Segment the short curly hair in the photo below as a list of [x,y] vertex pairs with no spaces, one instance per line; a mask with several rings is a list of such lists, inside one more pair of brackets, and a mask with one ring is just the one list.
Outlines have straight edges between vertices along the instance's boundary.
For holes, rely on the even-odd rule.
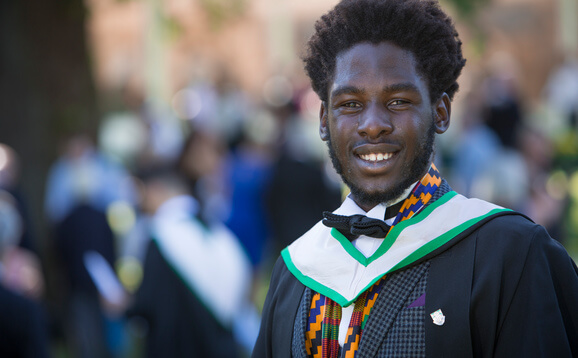
[[431,0],[343,0],[316,22],[314,34],[309,41],[303,58],[305,70],[311,81],[312,87],[322,101],[327,101],[330,84],[333,78],[336,64],[336,57],[342,52],[361,42],[378,43],[388,41],[412,53],[415,57],[417,70],[427,83],[432,102],[440,98],[444,92],[452,99],[459,87],[457,80],[466,61],[462,55],[461,47],[462,43],[454,26],[452,19],[442,11],[437,1]]

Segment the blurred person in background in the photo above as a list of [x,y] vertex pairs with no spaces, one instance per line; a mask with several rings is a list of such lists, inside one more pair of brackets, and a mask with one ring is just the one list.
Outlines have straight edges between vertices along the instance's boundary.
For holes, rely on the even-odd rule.
[[342,0],[318,21],[304,57],[306,71],[322,103],[319,114],[321,139],[326,142],[334,167],[351,192],[336,211],[323,213],[324,219],[282,251],[273,271],[254,357],[402,357],[573,357],[578,356],[578,269],[563,247],[549,236],[546,230],[521,214],[480,199],[468,198],[454,192],[433,163],[435,135],[446,133],[450,124],[452,100],[459,87],[457,80],[465,63],[459,38],[451,18],[444,13],[436,0]]
[[275,119],[269,111],[263,110],[252,115],[244,121],[244,125],[240,131],[240,138],[228,157],[226,171],[230,203],[230,210],[226,223],[239,239],[247,252],[254,270],[258,270],[265,256],[265,248],[270,237],[271,224],[266,205],[266,191],[269,184],[276,154],[274,145],[277,139],[277,129]]
[[[482,86],[483,92],[476,88],[466,95],[461,107],[464,113],[457,113],[459,133],[444,138],[446,142],[444,156],[448,165],[453,188],[467,196],[479,197],[505,207],[517,210],[527,215],[537,223],[544,226],[553,238],[562,241],[563,234],[564,200],[552,197],[546,190],[546,182],[556,167],[556,149],[552,136],[544,127],[556,127],[555,121],[539,119],[540,124],[533,123],[531,117],[522,117],[518,110],[514,111],[520,115],[508,132],[509,144],[505,145],[497,132],[486,124],[489,108],[500,105],[494,103],[497,93],[514,92],[514,76],[502,74],[502,86],[510,89],[497,90],[492,94],[493,86]],[[514,71],[515,66],[508,65],[500,72]],[[491,78],[477,81],[486,84],[497,80]],[[503,54],[496,57],[508,63]],[[504,103],[514,101],[504,99]],[[501,114],[506,116],[507,110]],[[507,123],[511,119],[503,119]]]
[[325,161],[320,159],[307,143],[306,128],[295,103],[291,103],[276,111],[280,123],[281,131],[277,158],[272,169],[271,179],[267,188],[266,197],[268,216],[271,222],[272,239],[270,245],[267,259],[275,260],[280,251],[305,232],[314,224],[322,218],[322,211],[333,210],[338,207],[341,201],[341,187],[340,183],[333,182],[324,170]]
[[40,302],[44,301],[44,275],[39,257],[33,252],[20,246],[20,242],[21,234],[24,229],[24,222],[17,207],[17,203],[14,197],[9,193],[4,191],[0,191],[0,195],[3,211],[3,223],[4,233],[7,237],[5,240],[6,243],[2,251],[2,272],[1,281],[4,286],[14,291],[35,301]]
[[4,259],[4,284],[32,299],[39,301],[44,299],[44,293],[45,285],[43,272],[35,241],[31,233],[31,222],[27,212],[27,204],[24,199],[19,186],[20,168],[20,162],[17,153],[10,147],[4,144],[0,144],[0,192],[4,202],[16,211],[18,225],[18,230],[14,230],[20,236],[15,240],[16,244],[5,250]]
[[191,125],[193,129],[189,129],[190,133],[185,140],[180,153],[176,159],[176,169],[186,183],[192,196],[199,202],[201,209],[197,215],[211,217],[222,221],[226,218],[228,211],[227,186],[223,170],[223,161],[227,153],[227,147],[219,131],[201,126]]
[[108,357],[117,354],[113,345],[113,332],[120,323],[107,311],[106,292],[102,290],[100,279],[103,275],[110,277],[117,259],[116,238],[108,220],[107,211],[112,204],[118,201],[134,203],[135,193],[129,175],[122,165],[101,153],[90,138],[83,134],[74,134],[65,143],[61,156],[50,168],[46,189],[45,210],[51,226],[53,238],[50,248],[55,259],[55,270],[63,280],[59,282],[58,298],[62,313],[62,323],[65,340],[74,356],[83,357]]
[[40,295],[42,294],[42,276],[38,260],[34,254],[19,246],[23,224],[14,199],[10,194],[4,191],[0,191],[0,357],[23,358],[43,358],[49,356],[48,326]]
[[46,188],[45,212],[51,223],[56,224],[63,220],[73,210],[80,205],[87,205],[99,211],[104,213],[113,202],[122,200],[134,204],[136,194],[128,172],[120,163],[102,154],[88,135],[81,133],[70,135],[64,143],[61,155],[49,170]]
[[521,210],[525,204],[530,186],[531,173],[528,172],[527,163],[520,152],[519,137],[524,121],[521,96],[517,88],[516,65],[512,57],[506,53],[497,53],[491,57],[486,74],[477,82],[481,84],[465,96],[464,113],[457,115],[462,125],[460,133],[452,137],[442,138],[452,143],[452,149],[449,155],[451,160],[449,173],[452,177],[454,188],[464,195],[482,198],[504,207]]
[[549,111],[554,112],[549,115],[550,121],[553,121],[554,127],[557,131],[556,135],[567,135],[567,132],[574,132],[578,130],[578,94],[578,60],[577,55],[567,55],[563,63],[553,70],[548,79],[546,84],[543,89],[543,96]]
[[523,122],[523,111],[521,99],[515,76],[517,67],[510,55],[506,53],[497,53],[490,59],[488,76],[482,82],[482,88],[484,96],[482,111],[486,125],[493,130],[506,148],[517,148],[517,134],[519,129]]
[[503,148],[500,140],[496,133],[485,124],[481,113],[482,99],[475,93],[469,93],[465,98],[465,103],[466,113],[460,117],[461,121],[458,135],[454,138],[448,138],[451,147],[447,151],[452,172],[452,182],[455,189],[467,196],[480,196],[480,192],[476,192],[481,178],[485,176],[491,169],[493,162],[501,155]]
[[93,255],[103,258],[108,267],[114,267],[116,256],[115,237],[104,213],[88,205],[78,205],[55,227],[55,249],[59,267],[62,271],[65,281],[64,294],[64,326],[66,337],[74,355],[80,357],[108,357],[112,355],[107,339],[108,319],[102,299],[102,293],[95,281],[87,261]]
[[35,236],[33,235],[32,225],[28,211],[28,204],[26,199],[19,184],[20,174],[20,161],[18,153],[11,147],[0,142],[0,189],[10,193],[14,198],[16,207],[23,221],[21,237],[19,241],[19,246],[38,254],[38,249]]
[[[148,234],[150,238],[147,248],[144,263],[143,279],[135,294],[126,315],[142,317],[148,325],[146,337],[145,357],[237,357],[255,341],[246,344],[241,336],[250,332],[234,332],[240,318],[249,305],[249,293],[251,285],[251,266],[246,254],[235,236],[204,206],[208,203],[194,194],[206,194],[198,184],[211,176],[221,163],[223,152],[219,141],[210,134],[195,130],[188,140],[178,164],[179,170],[170,166],[144,168],[142,176],[143,190],[142,210],[148,215]],[[209,200],[205,195],[202,199]]]
[[527,192],[521,205],[519,210],[547,229],[550,235],[563,244],[568,244],[564,230],[564,212],[568,204],[568,199],[557,193],[564,188],[558,187],[558,191],[553,191],[553,187],[548,188],[548,182],[556,169],[554,143],[542,132],[529,126],[523,126],[518,133],[518,145],[521,156],[524,160],[526,172],[532,180],[528,181]]

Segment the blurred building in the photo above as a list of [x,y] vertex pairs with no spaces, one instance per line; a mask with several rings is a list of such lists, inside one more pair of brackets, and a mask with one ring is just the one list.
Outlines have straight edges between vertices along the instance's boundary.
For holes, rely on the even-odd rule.
[[[211,80],[216,82],[231,80],[253,95],[261,95],[264,85],[272,75],[283,74],[304,82],[299,56],[317,18],[335,4],[336,0],[307,1],[303,0],[137,0],[127,1],[105,0],[86,0],[90,15],[88,24],[97,83],[102,93],[128,92],[135,96],[159,96],[169,100],[172,95],[194,81]],[[456,16],[468,60],[465,73],[482,70],[480,65],[505,53],[510,59],[506,65],[520,81],[519,86],[530,99],[537,100],[550,72],[564,60],[565,54],[576,50],[576,29],[575,20],[578,16],[576,0],[498,0],[482,2],[483,6],[470,18]],[[452,11],[452,3],[446,0],[444,6]]]
[[90,12],[89,25],[97,84],[103,93],[109,92],[128,91],[136,96],[144,96],[143,91],[148,91],[147,97],[154,93],[167,98],[194,81],[207,80],[217,82],[231,79],[251,94],[260,94],[267,79],[275,74],[296,75],[302,78],[299,54],[303,44],[311,33],[315,20],[337,2],[333,0],[304,1],[224,0],[142,0],[136,1],[86,0]]

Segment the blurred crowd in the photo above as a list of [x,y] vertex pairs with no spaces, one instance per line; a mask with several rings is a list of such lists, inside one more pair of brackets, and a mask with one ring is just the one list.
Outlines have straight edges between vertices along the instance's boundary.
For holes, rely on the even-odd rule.
[[[18,180],[20,161],[12,148],[0,144],[0,312],[14,319],[0,321],[0,356],[47,357],[248,357],[258,330],[259,314],[271,268],[280,251],[320,219],[323,211],[337,209],[345,192],[327,160],[324,145],[318,138],[318,102],[310,88],[288,88],[288,79],[274,78],[264,101],[257,103],[232,84],[197,82],[176,94],[170,108],[151,102],[106,117],[96,138],[84,133],[74,133],[63,142],[60,156],[47,174],[45,211],[49,234],[34,233]],[[543,92],[544,111],[531,117],[508,66],[497,65],[486,73],[476,89],[460,94],[461,100],[454,108],[451,133],[439,138],[436,162],[453,189],[467,196],[479,197],[522,212],[543,226],[572,253],[578,233],[574,224],[578,209],[578,64],[570,61],[553,73]],[[37,237],[46,236],[48,241],[40,246]]]

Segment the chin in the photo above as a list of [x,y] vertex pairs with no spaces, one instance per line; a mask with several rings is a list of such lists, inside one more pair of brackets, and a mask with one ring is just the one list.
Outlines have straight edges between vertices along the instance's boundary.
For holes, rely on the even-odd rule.
[[353,197],[359,202],[369,206],[375,206],[381,203],[390,201],[397,198],[404,193],[404,191],[415,181],[411,181],[407,183],[405,181],[400,183],[399,183],[392,188],[368,191],[352,185],[349,185],[350,190]]

